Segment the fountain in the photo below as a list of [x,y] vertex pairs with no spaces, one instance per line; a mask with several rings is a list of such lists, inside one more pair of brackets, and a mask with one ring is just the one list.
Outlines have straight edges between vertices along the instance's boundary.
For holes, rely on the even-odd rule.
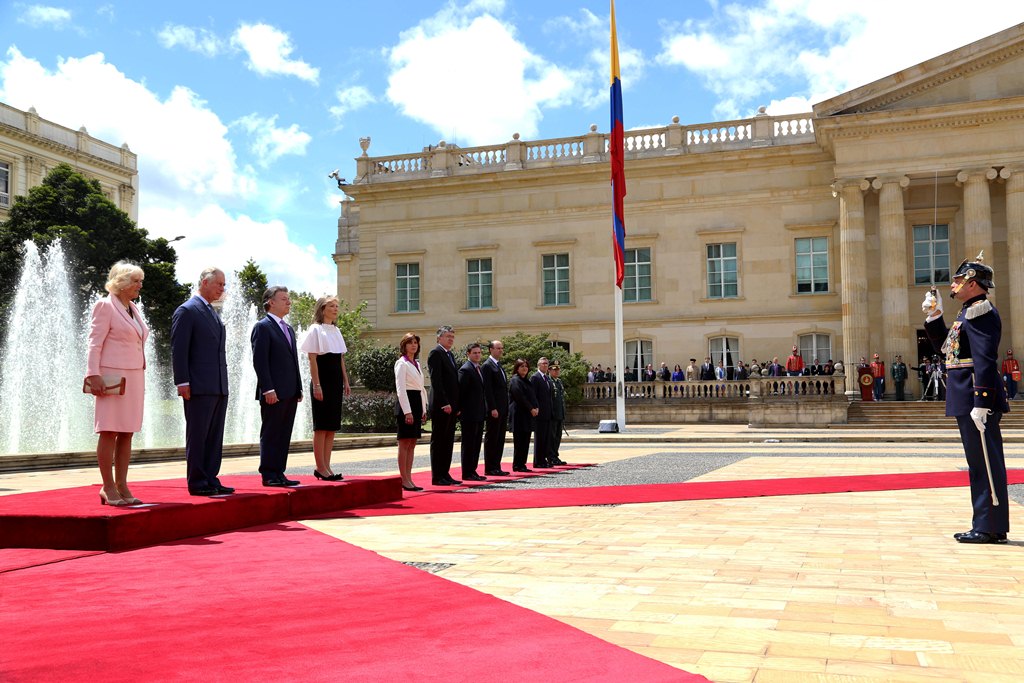
[[[0,349],[0,415],[7,425],[0,435],[0,452],[23,453],[92,450],[96,442],[93,426],[93,397],[80,391],[86,362],[90,313],[94,298],[85,309],[80,308],[68,276],[65,255],[59,242],[55,242],[43,256],[32,241],[25,242],[25,258],[15,297],[6,336]],[[227,331],[227,356],[230,392],[224,443],[250,443],[258,441],[260,424],[259,403],[255,400],[256,380],[252,365],[250,332],[257,319],[257,309],[243,300],[238,280],[232,277],[221,309]],[[153,448],[183,446],[185,429],[183,411],[173,383],[169,359],[158,356],[152,334],[146,344],[146,402],[142,430],[135,440],[135,447]],[[292,440],[310,439],[311,419],[306,396],[298,408]],[[308,361],[299,358],[304,387],[309,385]],[[145,318],[145,306],[140,302],[139,309]],[[296,329],[297,337],[301,339],[302,329]]]

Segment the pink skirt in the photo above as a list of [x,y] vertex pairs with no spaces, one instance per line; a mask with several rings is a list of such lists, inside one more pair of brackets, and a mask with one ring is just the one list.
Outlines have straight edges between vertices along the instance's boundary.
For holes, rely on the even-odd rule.
[[142,426],[144,406],[145,380],[145,369],[119,369],[100,366],[101,374],[123,375],[126,379],[124,395],[95,396],[95,432],[139,432]]

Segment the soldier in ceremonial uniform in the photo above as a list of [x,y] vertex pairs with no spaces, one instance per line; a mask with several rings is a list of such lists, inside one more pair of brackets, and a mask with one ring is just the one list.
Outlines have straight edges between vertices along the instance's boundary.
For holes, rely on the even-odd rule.
[[894,382],[896,398],[897,401],[905,401],[905,396],[904,388],[908,373],[907,366],[903,361],[901,355],[896,355],[895,360],[891,368],[891,372]]
[[551,363],[549,373],[552,383],[552,398],[551,433],[549,463],[556,465],[564,465],[567,463],[560,459],[560,447],[564,422],[566,414],[564,385],[560,379],[560,367],[557,361]]
[[[1009,526],[1006,472],[1001,434],[999,425],[1002,414],[1009,411],[998,363],[1002,323],[998,312],[987,298],[987,291],[994,287],[992,269],[984,264],[980,253],[974,261],[963,261],[955,273],[950,288],[950,296],[963,304],[954,322],[947,330],[944,320],[941,299],[933,289],[926,295],[922,308],[926,315],[925,328],[934,348],[944,354],[947,369],[946,416],[957,418],[970,474],[970,485],[974,511],[971,531],[954,534],[954,538],[961,543],[1006,543]],[[987,448],[987,464],[982,438]]]

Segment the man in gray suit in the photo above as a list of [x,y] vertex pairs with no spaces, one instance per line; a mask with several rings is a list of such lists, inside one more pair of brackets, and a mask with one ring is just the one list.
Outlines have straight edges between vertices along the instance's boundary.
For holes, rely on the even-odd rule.
[[188,492],[194,496],[207,496],[233,493],[234,489],[221,485],[218,476],[221,465],[224,427],[229,393],[226,357],[226,330],[212,303],[222,298],[225,287],[225,274],[220,270],[210,266],[201,272],[197,293],[176,309],[172,317],[171,340],[173,375],[178,395],[182,397],[186,422],[186,463]]

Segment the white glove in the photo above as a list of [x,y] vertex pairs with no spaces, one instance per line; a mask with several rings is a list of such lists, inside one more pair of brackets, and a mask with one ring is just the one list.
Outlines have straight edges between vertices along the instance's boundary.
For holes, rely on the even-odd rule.
[[926,316],[926,322],[932,321],[942,316],[943,312],[943,307],[941,299],[934,290],[929,290],[926,294],[921,306],[923,312]]
[[988,416],[992,411],[988,409],[978,407],[974,407],[971,411],[970,415],[976,426],[979,431],[984,431]]

